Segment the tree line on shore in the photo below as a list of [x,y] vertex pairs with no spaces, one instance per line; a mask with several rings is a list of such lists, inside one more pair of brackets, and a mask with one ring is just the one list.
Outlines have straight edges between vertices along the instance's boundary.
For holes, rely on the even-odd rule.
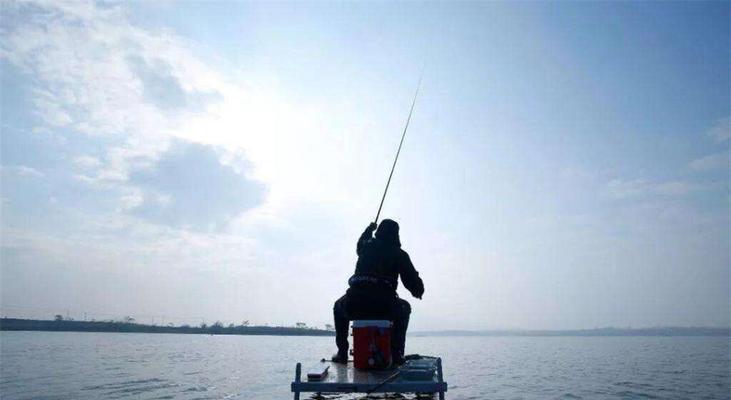
[[130,332],[163,333],[204,334],[227,335],[282,335],[305,336],[330,336],[335,333],[330,329],[322,329],[312,328],[303,323],[299,322],[293,327],[267,326],[250,326],[247,320],[238,325],[231,324],[225,325],[219,321],[209,325],[202,323],[198,326],[183,325],[175,326],[171,324],[165,325],[151,325],[137,323],[132,317],[126,317],[119,321],[80,321],[65,319],[60,315],[56,315],[53,320],[43,320],[12,318],[0,318],[0,330],[9,331],[61,331],[84,332]]

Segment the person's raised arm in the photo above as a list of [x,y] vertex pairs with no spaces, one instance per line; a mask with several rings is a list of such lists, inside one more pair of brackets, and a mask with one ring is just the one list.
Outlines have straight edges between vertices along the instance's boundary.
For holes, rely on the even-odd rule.
[[369,225],[361,235],[359,239],[358,239],[356,251],[358,256],[362,255],[361,254],[361,253],[364,243],[372,238],[373,231],[377,228],[377,224],[373,222],[369,224]]
[[424,293],[424,287],[423,282],[411,261],[409,255],[405,251],[401,251],[401,257],[399,269],[399,273],[404,286],[415,298],[421,299]]

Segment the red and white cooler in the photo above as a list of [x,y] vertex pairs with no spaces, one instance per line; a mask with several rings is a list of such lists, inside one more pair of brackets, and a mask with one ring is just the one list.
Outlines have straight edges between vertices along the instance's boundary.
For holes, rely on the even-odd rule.
[[353,346],[354,366],[358,369],[380,369],[389,367],[392,361],[391,348],[391,321],[385,320],[355,320],[352,322],[353,332]]

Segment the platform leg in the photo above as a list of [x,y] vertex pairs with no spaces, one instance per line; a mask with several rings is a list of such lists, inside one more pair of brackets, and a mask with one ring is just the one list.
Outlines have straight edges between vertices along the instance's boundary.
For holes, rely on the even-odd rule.
[[[297,363],[296,366],[295,383],[299,384],[301,381],[301,363]],[[298,389],[294,391],[294,400],[300,400],[300,393]]]
[[[441,358],[437,358],[437,372],[438,382],[441,383],[443,382],[443,375]],[[444,391],[439,391],[439,400],[444,400]]]

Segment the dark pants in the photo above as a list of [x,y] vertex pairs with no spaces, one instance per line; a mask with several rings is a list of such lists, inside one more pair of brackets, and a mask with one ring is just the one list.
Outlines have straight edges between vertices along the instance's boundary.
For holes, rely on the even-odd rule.
[[336,334],[336,343],[340,354],[347,355],[349,345],[348,341],[349,327],[349,321],[360,319],[386,319],[393,322],[391,342],[391,352],[395,360],[404,357],[405,342],[411,308],[408,302],[395,296],[370,293],[349,289],[347,293],[335,302],[333,309]]

